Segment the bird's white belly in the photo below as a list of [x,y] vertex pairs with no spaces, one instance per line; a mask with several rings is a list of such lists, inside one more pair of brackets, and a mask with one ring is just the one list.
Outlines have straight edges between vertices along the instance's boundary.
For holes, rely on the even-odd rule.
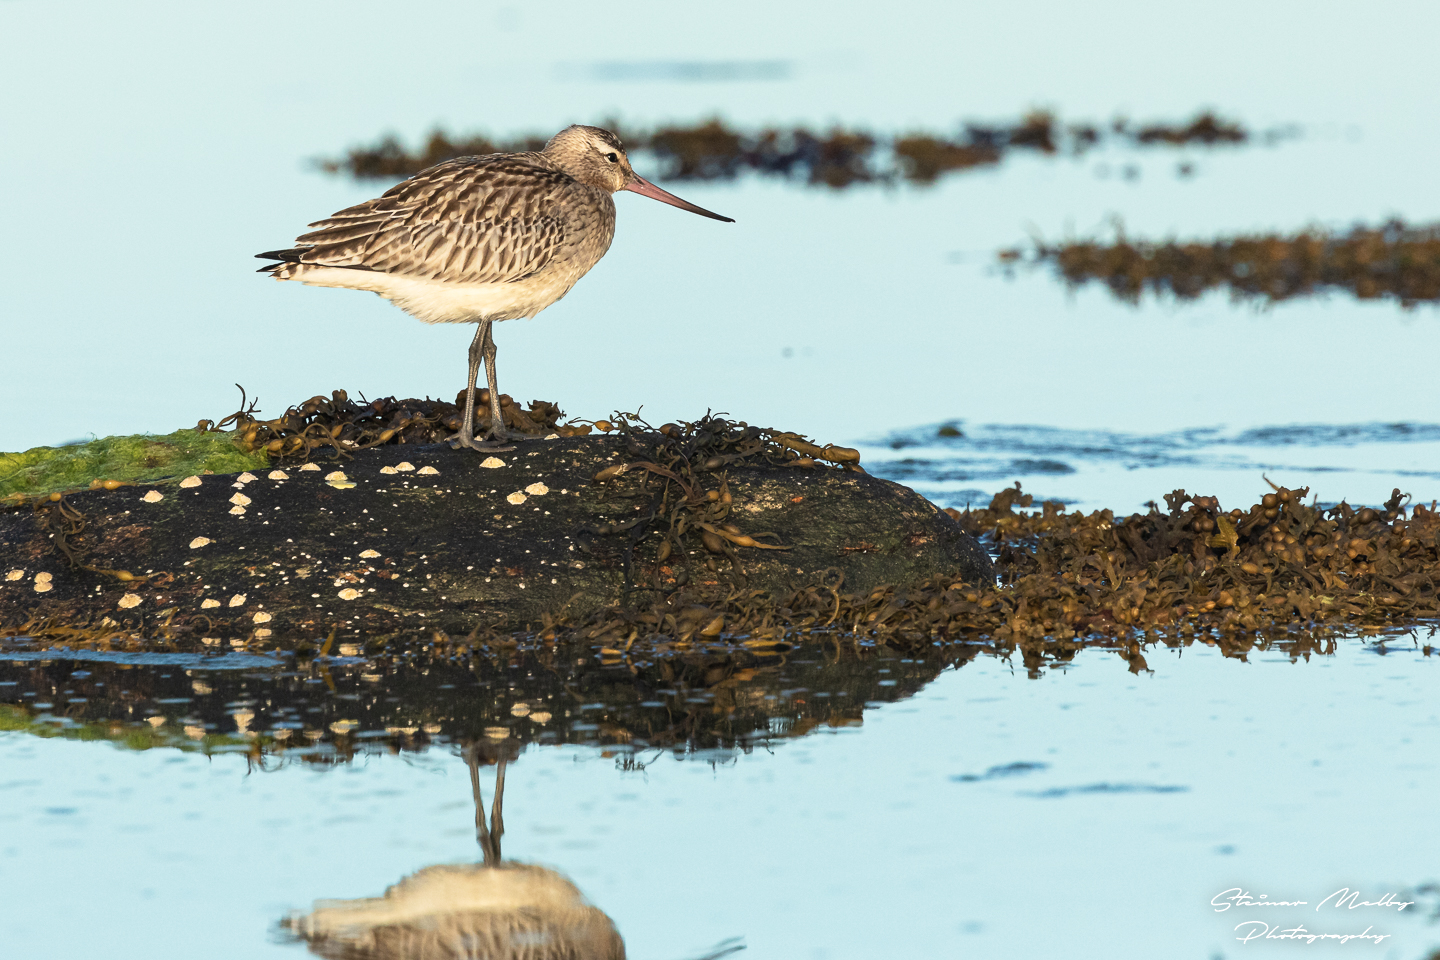
[[563,273],[543,274],[517,282],[462,284],[388,273],[305,264],[286,278],[299,280],[308,285],[368,290],[388,299],[414,317],[428,323],[477,322],[483,319],[498,320],[532,317],[565,295],[576,280]]

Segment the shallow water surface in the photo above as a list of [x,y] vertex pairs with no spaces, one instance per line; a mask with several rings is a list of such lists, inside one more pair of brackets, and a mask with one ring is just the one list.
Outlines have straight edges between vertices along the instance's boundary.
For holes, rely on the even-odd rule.
[[944,507],[984,506],[1000,485],[1017,482],[1039,499],[1059,500],[1084,509],[1111,508],[1122,516],[1179,488],[1192,494],[1218,496],[1225,507],[1248,505],[1272,489],[1266,481],[1293,489],[1307,487],[1319,503],[1383,504],[1397,488],[1422,503],[1434,498],[1440,486],[1440,425],[1411,423],[1295,424],[1235,430],[1205,427],[1154,434],[1017,425],[975,424],[954,421],[901,431],[861,446],[863,461],[871,472],[910,486]]
[[[1022,8],[907,2],[881,23],[859,10],[740,3],[617,20],[591,4],[548,13],[480,4],[435,4],[427,17],[399,17],[388,3],[354,2],[338,17],[327,7],[291,11],[283,32],[247,11],[154,3],[131,12],[92,3],[79,24],[45,4],[0,4],[0,32],[42,39],[15,47],[0,65],[1,113],[14,145],[0,160],[17,229],[0,238],[7,344],[14,356],[54,359],[14,366],[0,382],[4,450],[87,436],[173,429],[234,410],[239,380],[272,416],[318,392],[451,398],[463,383],[469,326],[425,327],[371,294],[283,285],[256,275],[253,254],[287,244],[308,222],[374,195],[380,185],[327,176],[310,162],[392,131],[415,143],[434,126],[506,135],[617,116],[641,126],[721,115],[736,125],[857,123],[879,131],[958,130],[965,120],[1009,120],[1036,106],[1070,119],[1178,120],[1207,105],[1256,129],[1294,122],[1303,134],[1277,147],[1097,149],[1079,158],[1022,156],[927,187],[840,193],[769,182],[671,185],[686,198],[739,221],[720,225],[634,196],[620,196],[617,242],[594,272],[538,319],[498,328],[500,387],[520,399],[550,398],[578,417],[642,408],[655,424],[710,409],[843,444],[946,419],[1153,434],[1215,425],[1234,430],[1285,423],[1440,422],[1421,358],[1440,354],[1436,311],[1323,297],[1260,311],[1218,295],[1179,307],[1148,299],[1137,308],[1033,274],[1008,281],[994,270],[995,251],[1027,238],[1110,233],[1117,218],[1134,237],[1197,236],[1440,218],[1440,190],[1429,168],[1439,134],[1428,122],[1428,48],[1440,8],[1402,3],[1389,19],[1337,8],[1321,15],[1226,1],[1205,12],[1113,1],[1100,11],[1061,3]],[[383,70],[353,70],[346,58],[386,37]],[[723,66],[777,61],[790,68],[760,74]]]
[[[1255,896],[1308,902],[1265,915],[1319,933],[1385,934],[1373,956],[1416,958],[1440,939],[1421,914],[1435,898],[1414,890],[1437,876],[1432,801],[1440,782],[1440,719],[1429,696],[1436,660],[1416,637],[1342,641],[1330,653],[1293,657],[1282,643],[1232,659],[1203,644],[1149,652],[1149,672],[1131,673],[1124,659],[1096,649],[1032,678],[1009,662],[980,655],[958,666],[805,647],[704,688],[701,676],[677,676],[668,687],[519,661],[513,670],[439,662],[396,667],[381,680],[363,663],[215,671],[99,661],[0,660],[0,700],[28,705],[29,731],[0,734],[4,874],[11,882],[3,919],[16,955],[189,957],[200,943],[214,957],[301,956],[305,948],[282,935],[278,922],[322,899],[372,897],[427,866],[479,862],[464,745],[509,762],[504,797],[505,858],[558,870],[614,921],[633,958],[694,956],[741,936],[751,957],[998,956],[1282,956],[1291,943],[1235,940],[1244,910],[1216,911],[1235,886]],[[1413,907],[1314,910],[1315,903],[1342,887],[1418,902]],[[173,745],[128,750],[83,739],[123,736],[138,725]],[[119,882],[87,880],[83,923],[73,922],[75,876],[85,870]],[[493,766],[479,777],[488,797]]]

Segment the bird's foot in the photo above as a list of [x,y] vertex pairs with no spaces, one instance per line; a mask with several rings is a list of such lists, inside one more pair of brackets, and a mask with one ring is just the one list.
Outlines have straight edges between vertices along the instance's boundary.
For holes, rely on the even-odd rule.
[[516,450],[515,446],[506,444],[503,439],[490,439],[490,434],[486,435],[487,439],[480,440],[472,436],[457,433],[446,441],[453,449],[466,448],[479,452],[488,453],[506,452]]

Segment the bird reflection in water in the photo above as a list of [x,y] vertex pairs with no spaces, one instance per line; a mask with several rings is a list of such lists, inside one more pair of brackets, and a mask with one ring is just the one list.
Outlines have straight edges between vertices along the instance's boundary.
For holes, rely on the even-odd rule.
[[[317,901],[310,913],[291,915],[281,925],[306,943],[312,953],[333,960],[625,960],[625,945],[611,918],[588,902],[573,883],[553,869],[501,860],[503,790],[507,763],[519,756],[517,740],[474,743],[465,749],[475,804],[476,837],[484,860],[475,865],[433,865],[402,879],[380,897]],[[487,822],[480,784],[480,766],[496,764],[495,796]],[[731,939],[697,960],[714,960],[744,948],[744,943]]]

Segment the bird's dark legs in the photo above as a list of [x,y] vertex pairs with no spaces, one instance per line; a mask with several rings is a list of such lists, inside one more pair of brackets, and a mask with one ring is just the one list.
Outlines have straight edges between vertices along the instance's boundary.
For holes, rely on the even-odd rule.
[[503,792],[507,759],[503,756],[498,760],[495,793],[491,811],[491,817],[490,832],[496,855],[497,861],[500,856],[500,842],[504,832],[502,812]]
[[496,356],[497,352],[492,333],[492,323],[486,321],[483,325],[483,338],[482,352],[487,378],[490,400],[491,427],[487,435],[497,440],[503,441],[510,439],[504,427],[500,403],[496,370]]
[[468,352],[468,371],[464,417],[460,434],[462,438],[468,439],[473,436],[475,386],[481,359],[481,354],[484,336],[488,333],[489,323],[483,322],[477,326],[476,333]]
[[503,756],[498,762],[495,797],[491,812],[490,823],[487,830],[483,800],[479,783],[479,759],[475,747],[471,746],[467,751],[467,755],[475,807],[476,838],[481,848],[485,866],[498,866],[501,860],[501,838],[503,834],[503,820],[501,814],[506,761]]
[[485,437],[502,441],[508,438],[503,426],[500,412],[495,365],[496,350],[491,333],[492,321],[482,320],[477,325],[477,331],[468,352],[468,372],[465,403],[461,428],[457,434],[449,440],[454,445],[482,451],[493,452],[514,449],[488,442],[478,441],[474,438],[475,386],[480,366],[483,359],[490,391],[491,425]]

